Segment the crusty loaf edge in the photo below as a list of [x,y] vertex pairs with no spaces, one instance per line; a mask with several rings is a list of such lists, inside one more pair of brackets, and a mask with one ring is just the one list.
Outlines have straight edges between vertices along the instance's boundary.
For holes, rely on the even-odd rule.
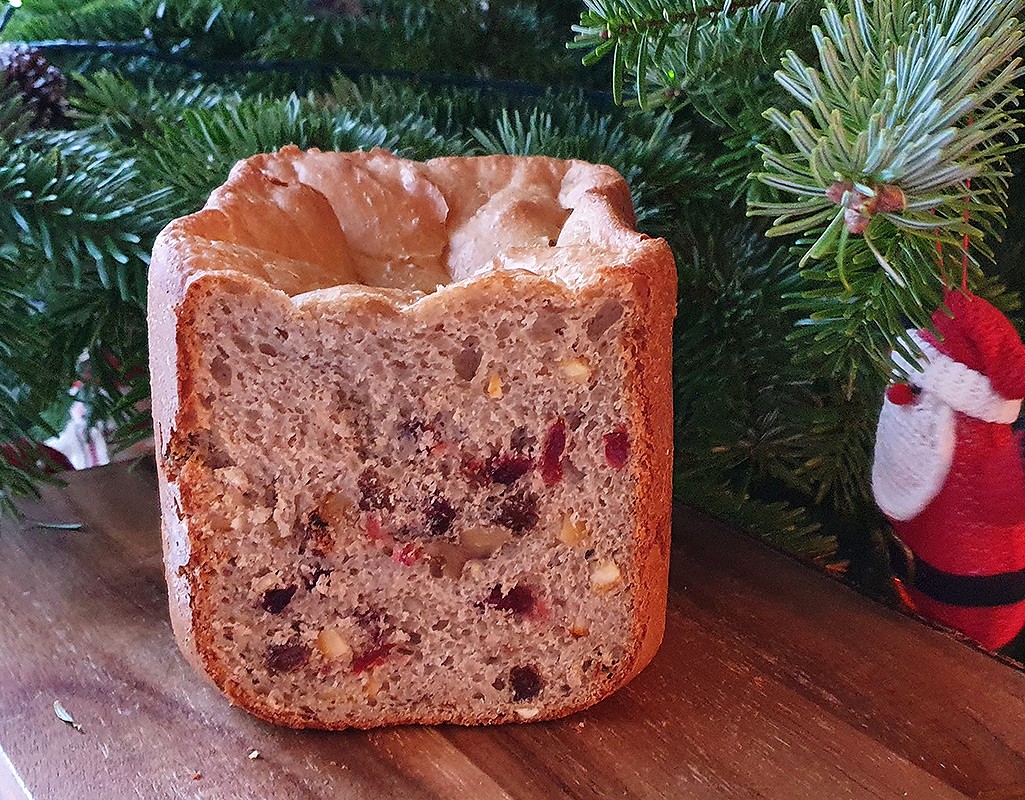
[[[633,636],[619,670],[568,705],[539,704],[539,713],[532,721],[562,717],[591,706],[613,693],[643,670],[658,651],[665,625],[670,540],[672,445],[671,330],[676,306],[676,273],[672,253],[664,240],[648,239],[633,231],[634,216],[628,186],[618,174],[607,168],[595,169],[597,183],[584,194],[574,218],[581,242],[593,233],[612,244],[632,245],[629,263],[599,269],[598,286],[633,296],[632,327],[622,335],[630,354],[625,379],[630,415],[632,464],[637,496],[634,557],[629,576],[633,588]],[[198,347],[188,334],[201,297],[208,294],[257,292],[264,303],[279,303],[296,308],[287,296],[244,272],[204,267],[204,259],[191,253],[193,237],[204,234],[204,211],[174,221],[156,238],[149,278],[149,315],[153,409],[162,514],[162,532],[172,628],[185,657],[236,704],[266,721],[293,727],[361,727],[357,725],[328,725],[307,715],[268,708],[232,683],[211,642],[204,635],[211,612],[204,600],[204,587],[213,552],[199,531],[190,531],[184,508],[202,504],[204,468],[194,462],[175,463],[173,434],[204,428],[204,412],[192,391]],[[477,714],[440,711],[434,716],[397,717],[378,724],[481,724],[523,720],[511,713]],[[515,277],[493,272],[475,280],[516,281]],[[369,304],[386,303],[369,291],[361,300]]]

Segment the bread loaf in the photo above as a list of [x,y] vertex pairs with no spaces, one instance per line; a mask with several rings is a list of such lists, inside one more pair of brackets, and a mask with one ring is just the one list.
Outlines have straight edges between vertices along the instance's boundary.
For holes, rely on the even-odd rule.
[[671,445],[670,341],[676,289],[674,264],[666,243],[635,233],[628,187],[612,168],[544,158],[490,157],[409,162],[386,153],[326,153],[287,148],[241,161],[201,211],[170,223],[154,244],[149,297],[152,379],[166,566],[173,626],[183,652],[235,703],[266,720],[297,727],[338,729],[404,723],[485,723],[550,719],[589,706],[634,677],[655,654],[664,626],[669,545]]

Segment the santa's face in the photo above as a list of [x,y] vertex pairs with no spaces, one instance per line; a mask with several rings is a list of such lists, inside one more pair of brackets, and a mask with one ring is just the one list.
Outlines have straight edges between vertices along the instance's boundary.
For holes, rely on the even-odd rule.
[[872,479],[873,492],[879,508],[892,520],[905,521],[914,518],[935,498],[944,485],[952,463],[955,443],[955,412],[991,423],[1009,424],[1017,418],[1022,402],[1007,400],[996,393],[987,377],[942,353],[915,330],[907,333],[923,353],[916,362],[910,362],[894,352],[897,381],[887,389],[878,425]]

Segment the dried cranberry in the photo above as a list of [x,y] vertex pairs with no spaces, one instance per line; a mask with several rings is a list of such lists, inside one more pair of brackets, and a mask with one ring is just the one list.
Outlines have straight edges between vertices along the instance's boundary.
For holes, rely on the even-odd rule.
[[539,514],[537,508],[538,498],[536,494],[526,492],[507,497],[502,501],[494,518],[494,522],[518,533],[531,529],[536,525],[539,519]]
[[266,666],[271,673],[276,673],[292,671],[304,665],[308,660],[310,653],[308,648],[300,644],[272,645],[267,651]]
[[483,487],[487,485],[490,479],[488,464],[483,459],[464,457],[461,467],[463,472],[471,486],[478,487]]
[[566,444],[566,423],[561,417],[549,429],[542,449],[541,466],[541,475],[546,486],[551,487],[562,481],[563,473],[562,459]]
[[428,501],[425,510],[426,523],[431,534],[435,536],[442,536],[449,531],[456,516],[456,512],[448,501],[442,497],[436,497]]
[[284,610],[290,602],[297,590],[297,586],[295,584],[282,588],[269,589],[265,592],[262,599],[261,606],[265,611],[273,614],[277,614]]
[[489,460],[487,465],[491,480],[496,483],[510,485],[529,471],[533,465],[531,459],[524,455],[508,454],[494,456]]
[[542,689],[542,682],[540,676],[534,666],[513,667],[509,675],[509,683],[512,689],[514,701],[530,700],[539,695]]
[[626,430],[618,430],[604,435],[604,448],[606,461],[616,469],[622,469],[627,463],[629,456],[629,439]]
[[392,554],[392,560],[399,564],[406,566],[410,566],[415,563],[422,557],[423,553],[419,544],[415,542],[410,542],[394,550]]
[[377,509],[394,510],[394,500],[390,491],[382,482],[376,470],[369,468],[363,471],[357,481],[357,486],[360,492],[359,507],[364,511]]
[[382,530],[379,519],[374,515],[368,515],[366,519],[365,533],[368,539],[372,541],[379,541],[384,539],[385,535]]
[[358,674],[363,672],[372,667],[377,666],[384,662],[394,646],[392,643],[374,645],[373,647],[355,658],[352,663],[352,672]]
[[517,584],[507,593],[503,595],[500,586],[496,585],[483,602],[501,611],[509,611],[516,615],[528,615],[534,610],[536,602],[534,591],[529,586],[522,584]]

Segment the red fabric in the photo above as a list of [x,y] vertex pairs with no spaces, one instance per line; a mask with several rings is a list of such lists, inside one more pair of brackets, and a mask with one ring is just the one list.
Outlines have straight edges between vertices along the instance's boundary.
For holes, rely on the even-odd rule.
[[[891,520],[895,531],[917,556],[939,569],[959,575],[984,575],[1025,569],[1025,474],[1020,437],[1007,425],[983,422],[957,413],[955,418],[957,442],[950,471],[940,492],[919,516],[905,522]],[[939,603],[910,588],[908,592],[914,609],[925,616],[961,631],[987,648],[996,649],[1008,643],[1025,625],[1025,602],[994,608],[966,608]]]
[[941,309],[934,314],[932,321],[940,335],[940,339],[927,330],[922,332],[923,336],[943,353],[989,378],[995,390],[1005,399],[1016,400],[1025,398],[1025,346],[1011,322],[990,303],[974,295],[957,291],[946,291],[945,304],[953,316]]
[[899,406],[910,405],[914,403],[916,398],[909,384],[905,383],[894,383],[887,388],[886,393],[887,399],[892,403]]

